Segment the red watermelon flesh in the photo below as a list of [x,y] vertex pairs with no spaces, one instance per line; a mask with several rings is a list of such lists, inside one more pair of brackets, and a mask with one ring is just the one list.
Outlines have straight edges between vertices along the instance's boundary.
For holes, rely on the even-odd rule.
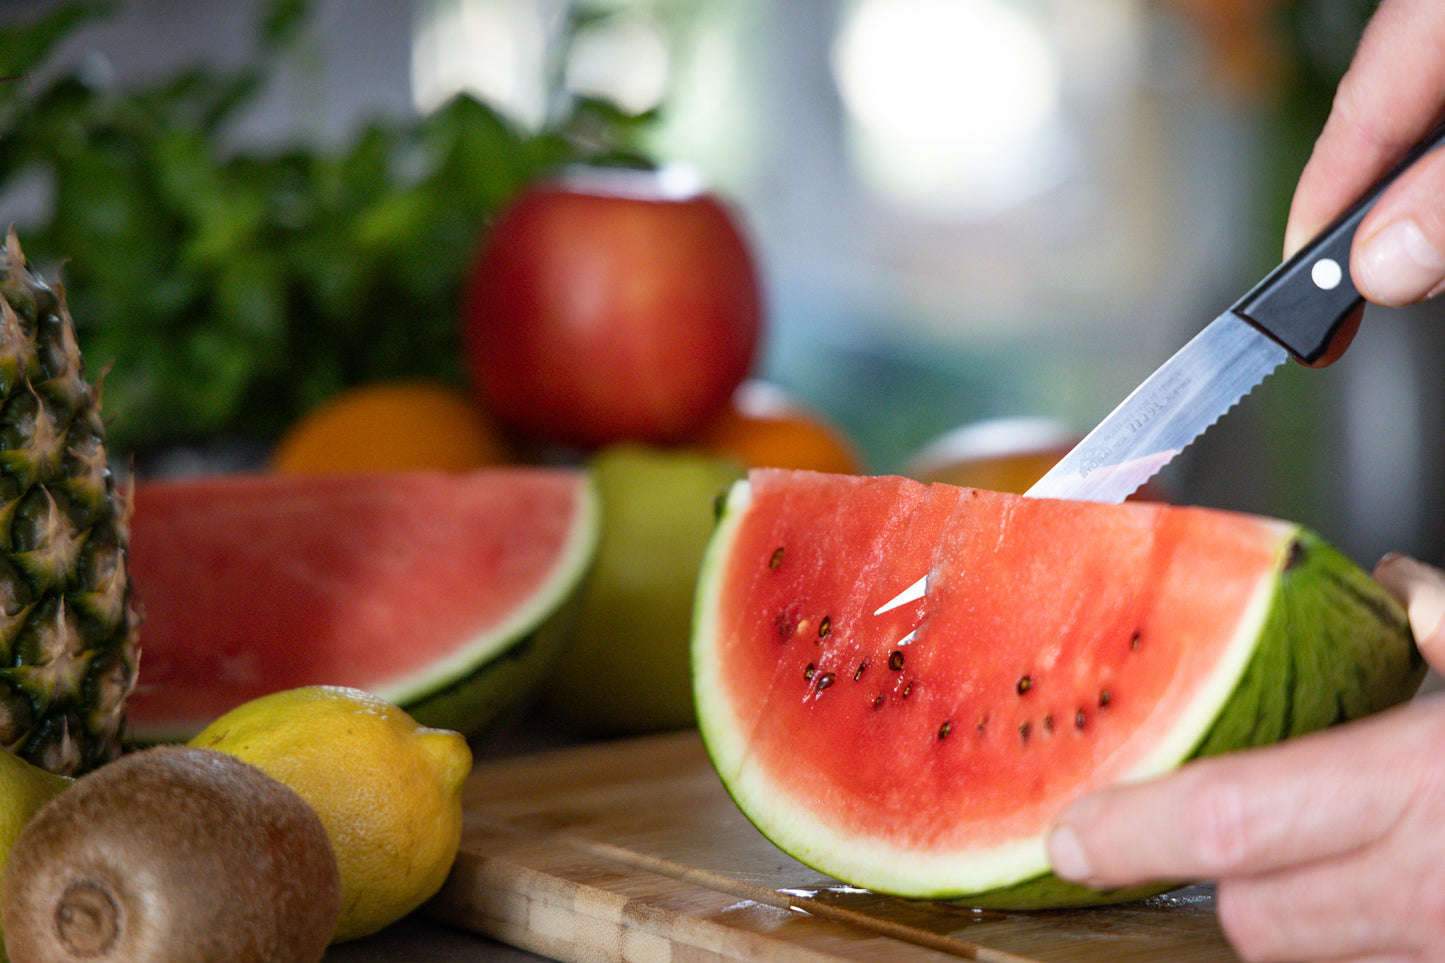
[[[1104,506],[878,478],[759,470],[731,494],[699,586],[694,648],[695,684],[703,733],[720,775],[750,819],[795,857],[854,884],[909,895],[973,894],[1025,881],[1047,870],[1041,839],[1062,807],[1092,787],[1165,771],[1194,752],[1228,704],[1274,623],[1281,578],[1307,543],[1297,526],[1254,516],[1145,503]],[[1390,617],[1393,660],[1381,671],[1390,692],[1377,701],[1399,701],[1419,678],[1403,619],[1381,590],[1351,586]],[[876,610],[926,571],[930,580],[926,598],[879,615]]]
[[[375,692],[408,709],[423,706],[439,694],[472,681],[497,662],[521,662],[518,647],[541,648],[533,634],[578,586],[595,546],[598,510],[588,475],[563,469],[498,468],[466,473],[418,472],[318,477],[239,475],[137,483],[131,525],[130,571],[142,612],[141,669],[128,709],[131,731],[142,741],[186,737],[229,708],[269,692],[310,684],[346,685]],[[488,693],[475,705],[447,706],[451,716],[429,721],[472,730],[488,722],[502,702],[516,702],[528,693]],[[524,684],[509,665],[507,686]]]

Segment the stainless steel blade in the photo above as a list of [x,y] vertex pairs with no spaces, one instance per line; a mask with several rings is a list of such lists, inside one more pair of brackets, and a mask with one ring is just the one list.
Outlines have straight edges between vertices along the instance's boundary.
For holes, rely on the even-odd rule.
[[1289,357],[1285,347],[1228,311],[1205,327],[1152,374],[1026,493],[1031,496],[1107,502],[1124,501]]
[[[1154,372],[1027,492],[1028,496],[1109,502],[1124,501],[1289,357],[1285,348],[1231,312],[1225,312],[1204,328]],[[923,597],[928,592],[926,575],[875,610],[878,615]]]

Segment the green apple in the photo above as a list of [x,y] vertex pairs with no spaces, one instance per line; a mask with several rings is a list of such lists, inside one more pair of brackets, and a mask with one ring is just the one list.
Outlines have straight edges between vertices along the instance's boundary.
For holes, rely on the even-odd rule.
[[689,654],[694,587],[705,548],[714,526],[717,499],[743,472],[735,463],[687,449],[666,449],[626,443],[602,449],[591,460],[602,502],[603,526],[594,568],[580,603],[579,624],[548,685],[547,708],[574,728],[594,734],[619,735],[688,727],[695,721],[691,690]]

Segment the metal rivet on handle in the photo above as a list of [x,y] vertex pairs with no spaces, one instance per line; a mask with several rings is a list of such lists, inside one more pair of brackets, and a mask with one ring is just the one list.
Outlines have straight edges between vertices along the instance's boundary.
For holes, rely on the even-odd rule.
[[1321,290],[1332,290],[1338,286],[1343,279],[1343,271],[1340,264],[1336,260],[1326,257],[1315,262],[1311,269],[1311,278],[1314,284]]

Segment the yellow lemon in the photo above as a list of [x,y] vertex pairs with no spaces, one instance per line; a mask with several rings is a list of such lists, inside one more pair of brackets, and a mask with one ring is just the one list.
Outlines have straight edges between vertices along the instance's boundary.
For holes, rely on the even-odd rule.
[[[42,806],[72,782],[69,778],[57,775],[29,763],[12,753],[0,750],[0,866],[2,866],[22,829]],[[4,960],[4,951],[0,948],[0,960]]]
[[374,695],[343,687],[314,686],[287,690],[250,701],[221,716],[191,740],[191,745],[224,751],[258,767],[297,792],[315,808],[330,837],[342,878],[342,911],[333,943],[369,935],[409,913],[440,889],[455,858],[461,837],[463,783],[471,767],[471,752],[464,738],[456,732],[419,726],[405,711]]

